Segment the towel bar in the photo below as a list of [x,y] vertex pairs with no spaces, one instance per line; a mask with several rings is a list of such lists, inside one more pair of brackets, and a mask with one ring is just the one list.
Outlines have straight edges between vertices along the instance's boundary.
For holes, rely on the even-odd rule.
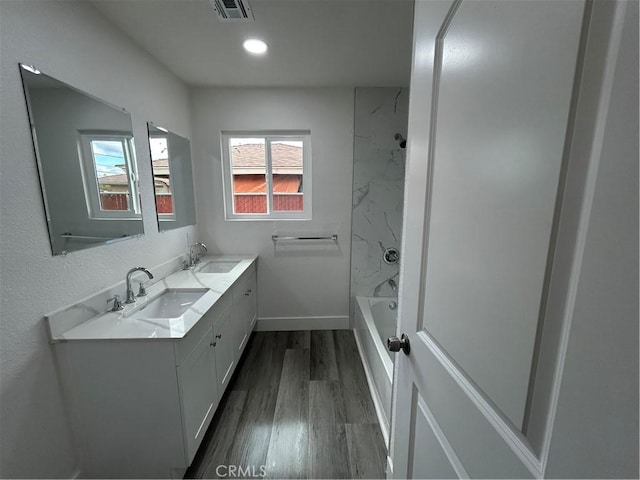
[[339,235],[335,234],[330,235],[320,236],[286,236],[272,235],[272,241],[287,240],[330,240],[337,241]]

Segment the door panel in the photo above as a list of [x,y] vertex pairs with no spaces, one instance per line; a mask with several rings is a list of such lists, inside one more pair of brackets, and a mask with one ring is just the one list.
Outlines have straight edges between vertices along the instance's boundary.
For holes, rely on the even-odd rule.
[[585,1],[417,0],[415,9],[414,48],[407,152],[406,219],[403,234],[404,261],[402,265],[398,333],[407,333],[411,342],[410,356],[399,354],[395,361],[390,467],[394,478],[448,476],[479,478],[529,478],[540,476],[544,466],[521,431],[526,412],[534,352],[549,279],[552,238],[557,227],[558,194],[566,156],[565,149],[585,7]]
[[453,449],[470,478],[532,478],[531,469],[536,469],[536,459],[526,447],[526,442],[519,432],[511,428],[507,420],[454,364],[432,339],[422,333],[418,335],[420,348],[413,348],[417,342],[412,343],[411,362],[418,366],[414,370],[416,388],[433,414],[445,437]]
[[[421,396],[416,392],[416,400],[413,405],[415,422],[415,445],[420,447],[414,451],[410,478],[437,479],[447,479],[468,478],[466,472],[460,468],[460,463],[456,456],[451,461],[452,452],[451,448]],[[456,462],[456,468],[452,464]]]
[[436,70],[437,93],[431,201],[423,315],[426,329],[517,427],[522,427],[540,308],[572,92],[584,3],[577,1],[540,2],[514,1],[462,1],[442,40],[442,67]]

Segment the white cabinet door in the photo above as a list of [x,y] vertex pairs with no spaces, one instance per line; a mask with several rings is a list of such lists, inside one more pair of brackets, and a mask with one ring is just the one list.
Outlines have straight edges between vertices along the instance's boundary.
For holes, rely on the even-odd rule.
[[248,338],[247,323],[247,293],[245,276],[236,282],[233,287],[233,326],[232,331],[234,350],[234,357],[237,363],[239,360],[245,345]]
[[239,279],[233,287],[233,342],[235,349],[235,361],[238,362],[255,324],[257,316],[256,290],[257,286],[256,279],[256,271],[254,269]]
[[233,328],[234,326],[231,308],[227,307],[223,311],[216,315],[216,319],[214,320],[213,331],[214,337],[213,341],[215,360],[215,367],[218,391],[222,393],[226,388],[231,377],[235,363],[235,350],[233,339]]
[[209,328],[189,355],[177,368],[178,380],[179,381],[188,463],[190,464],[214,413],[218,402],[218,389],[215,377],[215,370],[212,340],[212,329]]
[[572,97],[586,2],[577,0],[537,1],[472,0],[416,1],[407,158],[406,217],[404,222],[399,331],[408,335],[411,349],[408,355],[396,354],[391,449],[394,477],[526,478],[540,476],[544,470],[542,455],[527,440],[527,421],[531,406],[530,385],[535,372],[535,352],[548,295],[563,177],[566,170],[565,142],[571,120]]
[[249,275],[246,284],[246,290],[245,295],[246,309],[245,313],[246,319],[247,336],[249,336],[253,330],[257,317],[257,274],[255,270]]

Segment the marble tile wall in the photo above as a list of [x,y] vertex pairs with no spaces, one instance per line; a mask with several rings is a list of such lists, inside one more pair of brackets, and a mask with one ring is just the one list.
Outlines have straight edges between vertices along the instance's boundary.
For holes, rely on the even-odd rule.
[[397,132],[406,137],[408,118],[408,88],[355,88],[354,168],[352,232],[351,285],[352,315],[355,296],[397,296],[388,283],[389,278],[398,281],[399,265],[387,265],[383,260],[383,251],[389,247],[401,248],[405,161],[405,151],[393,137]]

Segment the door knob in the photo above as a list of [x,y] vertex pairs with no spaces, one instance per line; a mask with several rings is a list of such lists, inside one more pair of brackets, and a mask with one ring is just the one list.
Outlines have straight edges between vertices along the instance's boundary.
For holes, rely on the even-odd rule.
[[408,356],[410,352],[410,345],[409,338],[404,334],[402,334],[400,340],[398,337],[394,336],[388,338],[387,343],[388,349],[392,352],[397,352],[401,350]]

